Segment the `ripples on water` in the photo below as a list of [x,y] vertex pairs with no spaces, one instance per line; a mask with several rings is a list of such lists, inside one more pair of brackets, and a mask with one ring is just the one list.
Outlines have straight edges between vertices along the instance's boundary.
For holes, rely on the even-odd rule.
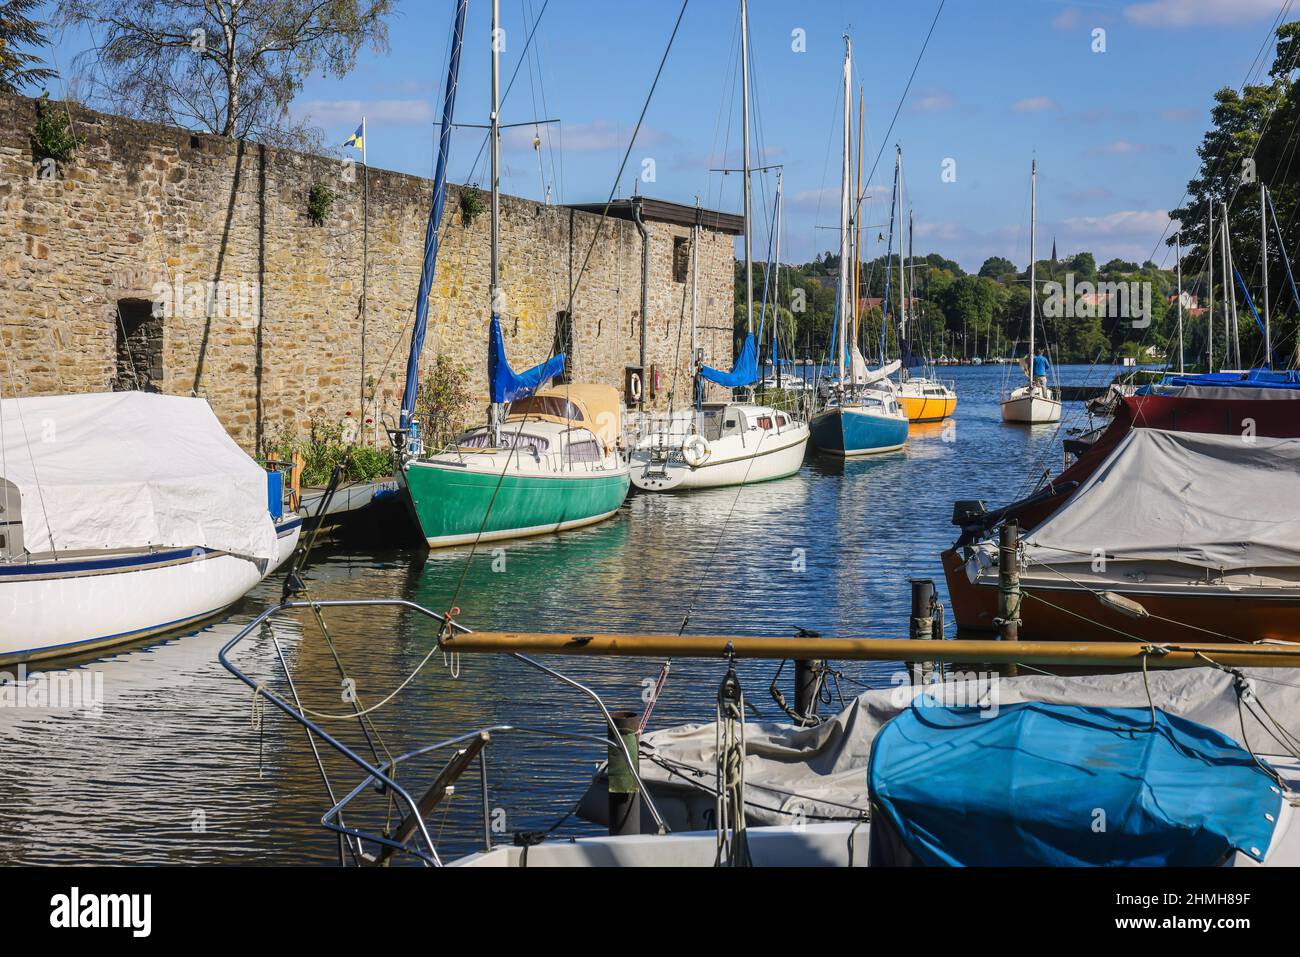
[[[1038,475],[1060,470],[1060,435],[1055,427],[1006,427],[999,422],[998,395],[1014,368],[966,367],[939,371],[957,382],[960,401],[955,421],[915,428],[904,452],[846,463],[810,457],[798,477],[744,489],[632,498],[614,519],[590,529],[504,545],[505,571],[493,572],[493,546],[485,546],[465,568],[468,550],[377,555],[321,553],[306,576],[316,599],[407,597],[436,610],[448,607],[463,571],[466,580],[455,600],[470,627],[543,631],[677,632],[689,612],[688,632],[788,635],[798,626],[829,635],[905,636],[911,577],[933,577],[946,598],[938,555],[955,537],[948,518],[957,497],[1003,503],[1025,493]],[[279,577],[261,585],[219,625],[86,665],[104,675],[103,715],[0,708],[0,863],[327,863],[337,860],[337,844],[319,823],[328,801],[303,731],[268,708],[261,735],[251,726],[252,694],[217,663],[217,651],[240,626],[279,597]],[[604,734],[600,717],[589,699],[509,657],[465,656],[454,680],[439,655],[374,721],[380,738],[395,753],[482,727],[506,723],[552,731]],[[574,806],[603,752],[596,746],[506,734],[490,745],[491,805],[504,810],[509,830],[544,829]],[[326,620],[364,704],[374,702],[396,687],[429,651],[434,635],[427,619],[385,608],[327,609]],[[307,615],[289,615],[273,624],[306,706],[324,712],[346,711],[332,657]],[[547,662],[595,689],[612,709],[641,709],[643,684],[659,675],[657,660],[565,658]],[[712,719],[722,662],[680,659],[656,708],[652,727]],[[473,770],[429,826],[445,857],[475,849],[480,833],[478,774]],[[271,634],[266,630],[236,652],[245,671],[287,693]],[[766,693],[776,662],[754,662],[739,667],[748,700],[770,719],[779,714]],[[887,687],[897,665],[838,663],[846,676],[861,684]],[[340,795],[360,780],[356,770],[330,754],[326,766]],[[1108,383],[1115,369],[1063,368],[1071,384]],[[371,794],[359,813],[371,826],[384,815],[383,799]],[[327,723],[355,748],[366,748],[351,721]],[[1065,429],[1087,424],[1080,405],[1066,405]],[[427,782],[432,764],[413,765],[413,776]],[[571,820],[568,832],[592,830]],[[783,689],[793,699],[788,668]]]

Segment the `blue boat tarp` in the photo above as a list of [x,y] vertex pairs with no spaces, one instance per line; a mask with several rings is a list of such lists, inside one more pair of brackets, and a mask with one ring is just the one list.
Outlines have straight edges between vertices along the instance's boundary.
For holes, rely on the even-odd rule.
[[706,366],[701,366],[700,375],[704,378],[724,387],[736,388],[750,385],[758,381],[757,355],[754,335],[750,332],[747,336],[740,353],[735,359],[732,370],[728,373]]
[[539,388],[564,370],[565,358],[563,354],[553,356],[544,362],[521,373],[516,373],[511,369],[506,355],[499,317],[494,314],[491,320],[488,351],[488,370],[491,400],[495,403],[508,403],[531,395]]
[[867,777],[873,803],[916,862],[926,865],[975,866],[1208,866],[1220,864],[1236,849],[1259,861],[1267,852],[1281,807],[1282,794],[1248,751],[1219,731],[1157,709],[1153,731],[1151,709],[1088,707],[1031,702],[1003,706],[992,718],[987,708],[942,706],[925,694],[883,728],[873,745]]
[[1174,386],[1184,386],[1191,385],[1260,388],[1289,389],[1293,390],[1300,389],[1300,373],[1296,370],[1275,370],[1255,368],[1241,372],[1230,372],[1177,375],[1168,376],[1162,384]]

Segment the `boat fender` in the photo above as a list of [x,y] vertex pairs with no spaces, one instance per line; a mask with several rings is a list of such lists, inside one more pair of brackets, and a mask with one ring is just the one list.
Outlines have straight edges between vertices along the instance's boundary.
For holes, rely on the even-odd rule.
[[696,468],[704,464],[711,455],[711,450],[707,441],[700,434],[692,434],[684,441],[682,451],[684,460],[689,467]]

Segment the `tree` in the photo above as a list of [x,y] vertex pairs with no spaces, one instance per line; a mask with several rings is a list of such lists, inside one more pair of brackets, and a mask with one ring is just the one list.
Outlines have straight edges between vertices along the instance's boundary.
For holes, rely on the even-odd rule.
[[56,72],[44,65],[44,61],[35,55],[18,49],[20,45],[39,47],[49,43],[43,31],[46,25],[27,16],[42,4],[42,0],[8,0],[0,3],[0,92],[17,93],[26,88],[36,88],[57,77]]
[[[1260,238],[1260,183],[1267,186],[1282,234],[1280,243],[1270,218],[1269,287],[1279,293],[1269,305],[1274,362],[1296,361],[1291,354],[1300,321],[1300,310],[1289,293],[1289,282],[1279,248],[1291,254],[1300,240],[1300,169],[1295,163],[1298,144],[1293,133],[1300,121],[1300,89],[1297,85],[1297,71],[1300,67],[1300,22],[1289,22],[1278,28],[1276,54],[1269,74],[1271,83],[1245,86],[1240,93],[1227,87],[1217,92],[1210,126],[1198,150],[1202,167],[1188,185],[1188,200],[1169,214],[1181,224],[1185,268],[1197,269],[1208,261],[1207,226],[1212,203],[1217,227],[1223,219],[1223,203],[1228,209],[1228,228],[1236,267],[1252,296],[1257,297],[1262,281]],[[1263,338],[1244,303],[1238,317],[1243,364],[1265,363]],[[1220,271],[1218,299],[1224,301],[1223,277]],[[1216,352],[1222,358],[1222,338]]]
[[992,256],[985,260],[978,272],[978,276],[995,280],[1016,272],[1015,266],[1009,259],[999,256]]
[[315,72],[342,77],[354,66],[358,52],[366,43],[376,50],[387,49],[387,23],[394,0],[59,0],[61,23],[90,28],[97,36],[97,46],[88,52],[103,79],[92,85],[92,92],[116,112],[236,138],[256,137],[275,143],[299,143],[306,128],[289,120],[288,105],[306,77]]

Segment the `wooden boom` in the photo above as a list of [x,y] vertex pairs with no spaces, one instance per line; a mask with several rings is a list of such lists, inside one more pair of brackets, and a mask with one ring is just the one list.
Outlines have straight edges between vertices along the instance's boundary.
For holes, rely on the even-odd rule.
[[1212,663],[1230,667],[1300,667],[1300,645],[1239,643],[1167,644],[1128,642],[1068,642],[1062,641],[934,640],[790,637],[637,635],[475,631],[459,633],[442,641],[446,651],[465,653],[521,653],[668,658],[721,658],[730,650],[739,659],[809,659],[973,663],[1027,663],[1047,665],[1091,665],[1140,669],[1145,656],[1149,668],[1207,667]]

